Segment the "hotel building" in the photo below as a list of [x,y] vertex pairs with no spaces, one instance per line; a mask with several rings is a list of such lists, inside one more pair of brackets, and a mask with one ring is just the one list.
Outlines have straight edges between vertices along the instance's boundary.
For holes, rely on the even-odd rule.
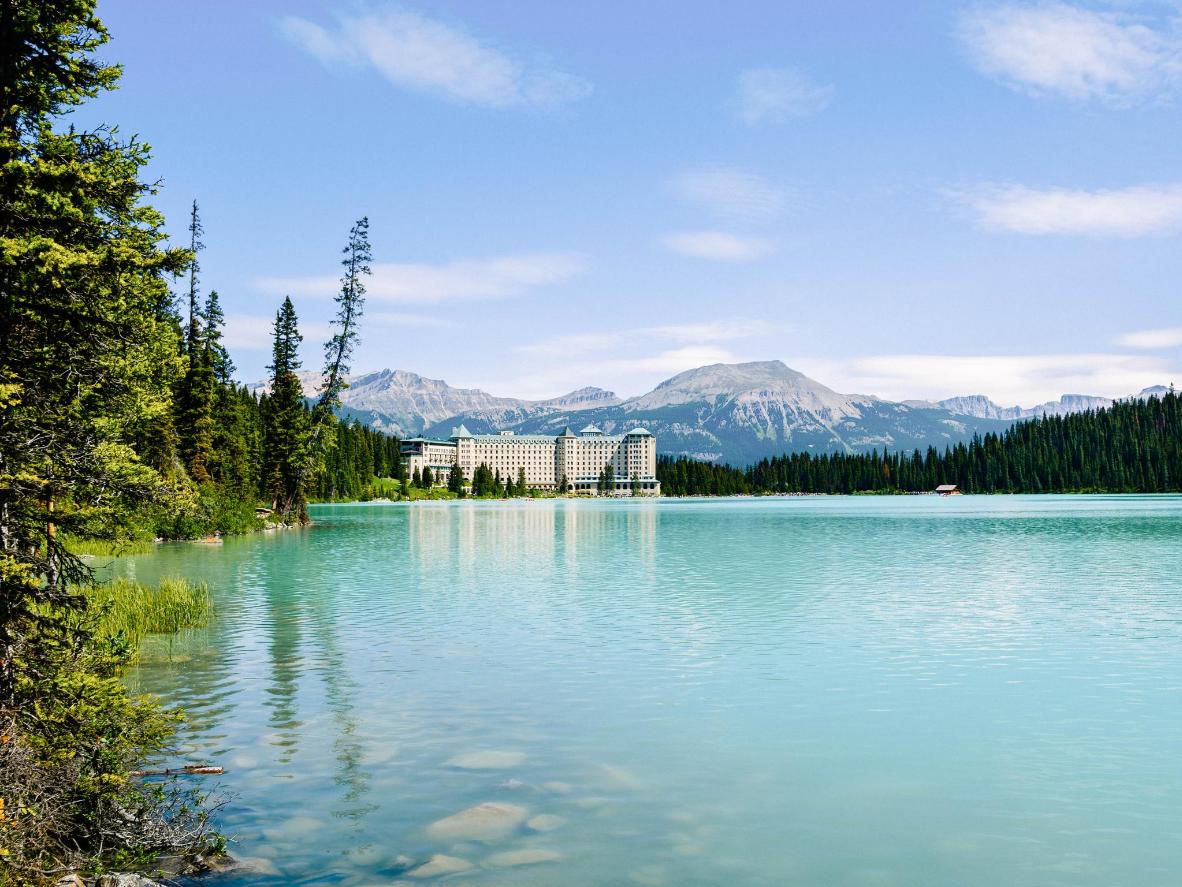
[[589,425],[576,434],[568,427],[559,436],[519,435],[506,431],[490,435],[473,435],[461,424],[447,441],[418,438],[404,440],[400,448],[408,475],[429,466],[437,484],[446,484],[452,465],[459,463],[466,481],[470,482],[477,467],[483,463],[504,480],[516,480],[523,468],[528,488],[556,492],[564,477],[573,492],[597,496],[600,476],[609,464],[614,474],[614,489],[610,495],[632,495],[634,486],[640,495],[660,495],[660,485],[656,478],[656,440],[646,428],[635,428],[619,435],[606,435],[597,427]]

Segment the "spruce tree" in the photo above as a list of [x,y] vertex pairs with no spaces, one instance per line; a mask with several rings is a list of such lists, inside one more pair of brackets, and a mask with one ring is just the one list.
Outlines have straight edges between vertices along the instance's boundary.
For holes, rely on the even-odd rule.
[[185,373],[178,387],[176,397],[176,425],[178,436],[178,449],[185,467],[192,479],[200,485],[211,482],[209,467],[213,445],[213,408],[215,393],[215,377],[206,341],[201,332],[201,310],[198,303],[199,285],[199,253],[205,247],[199,238],[203,232],[196,199],[191,209],[190,232],[190,250],[192,257],[189,268],[188,321],[185,338],[184,351],[188,361]]
[[297,372],[301,366],[298,350],[302,337],[298,331],[297,317],[290,297],[286,297],[276,316],[274,327],[273,358],[270,366],[271,380],[264,445],[264,479],[275,512],[285,521],[307,522],[306,493],[304,482],[307,461],[309,421],[303,398],[302,386]]
[[0,793],[5,803],[0,831],[0,881],[41,881],[48,872],[71,871],[102,853],[105,862],[122,854],[138,859],[177,831],[154,814],[169,790],[162,784],[147,792],[126,774],[165,749],[170,731],[149,701],[128,696],[116,670],[123,661],[113,646],[94,639],[82,589],[95,577],[86,563],[68,550],[64,537],[119,541],[135,530],[135,519],[147,508],[176,508],[166,443],[146,461],[139,454],[172,434],[172,390],[183,369],[180,328],[167,281],[183,272],[191,255],[168,246],[162,215],[147,203],[155,189],[144,177],[149,157],[143,143],[107,128],[60,127],[60,116],[116,84],[120,70],[97,55],[108,34],[88,1],[3,0],[0,4]]
[[462,495],[465,481],[463,469],[458,463],[453,463],[449,473],[448,482],[448,490],[458,495]]
[[434,476],[429,466],[424,466],[421,475],[422,485],[424,489],[430,490],[434,486],[435,480]]

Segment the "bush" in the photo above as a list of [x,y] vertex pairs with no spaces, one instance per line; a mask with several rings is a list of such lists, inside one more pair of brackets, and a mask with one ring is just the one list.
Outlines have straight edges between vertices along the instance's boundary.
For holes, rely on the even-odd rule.
[[220,850],[222,841],[209,828],[208,809],[199,795],[175,782],[145,782],[128,774],[165,753],[180,716],[145,697],[130,697],[120,677],[147,634],[203,625],[212,610],[207,588],[180,580],[166,580],[156,589],[124,580],[92,587],[64,606],[42,605],[14,652],[20,675],[13,705],[0,708],[0,884],[23,884],[59,869],[95,870],[105,864],[145,866],[160,854],[184,857]]

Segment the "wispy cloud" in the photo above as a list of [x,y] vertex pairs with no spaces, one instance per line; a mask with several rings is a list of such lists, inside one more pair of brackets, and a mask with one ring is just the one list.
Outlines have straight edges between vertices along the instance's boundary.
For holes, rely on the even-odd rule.
[[708,166],[685,171],[674,177],[671,183],[672,190],[681,199],[731,221],[743,222],[768,220],[777,216],[784,210],[787,195],[783,189],[776,186],[760,175],[749,171],[727,166]]
[[744,358],[726,348],[710,344],[690,344],[679,347],[663,349],[654,353],[590,354],[574,359],[557,360],[543,368],[538,365],[539,356],[530,354],[528,370],[491,382],[487,378],[471,380],[473,385],[487,390],[513,392],[515,396],[531,398],[547,398],[590,384],[597,385],[627,396],[643,393],[660,381],[679,372],[710,364],[739,362]]
[[834,85],[818,84],[796,69],[787,67],[748,68],[740,74],[737,90],[733,103],[736,115],[745,123],[752,126],[767,123],[774,123],[809,116],[822,110],[833,100]]
[[971,209],[983,227],[1039,235],[1077,235],[1135,237],[1174,230],[1182,221],[1182,184],[1134,186],[1122,189],[1089,191],[1060,188],[1036,189],[1015,185],[986,185],[971,189],[947,192],[947,196]]
[[[273,327],[275,315],[255,315],[229,312],[226,316],[222,342],[230,349],[264,351],[271,348],[273,341]],[[325,340],[332,335],[331,324],[320,322],[310,322],[301,320],[298,325],[306,343]]]
[[1146,349],[1164,349],[1182,346],[1182,327],[1169,327],[1128,333],[1121,336],[1116,340],[1117,344],[1127,347]]
[[680,232],[667,235],[662,241],[669,250],[688,256],[715,261],[738,262],[753,260],[766,254],[770,250],[767,241],[759,237],[742,236],[720,231],[699,231],[695,232]]
[[281,20],[280,29],[288,39],[331,68],[372,67],[394,85],[444,98],[453,102],[497,108],[558,105],[584,98],[593,90],[589,81],[547,66],[522,62],[484,43],[460,29],[409,10],[389,7],[342,16],[329,27],[292,15]]
[[976,68],[1013,88],[1041,95],[1055,95],[1078,101],[1095,100],[1112,105],[1125,105],[1149,98],[1160,97],[1177,87],[1182,74],[1182,43],[1175,19],[1158,28],[1120,11],[1097,11],[1056,2],[1033,5],[1010,4],[978,7],[963,14],[957,30]]
[[666,342],[699,346],[711,343],[736,340],[767,333],[781,328],[766,321],[742,319],[729,319],[718,321],[630,328],[608,333],[561,335],[519,346],[515,350],[523,354],[544,357],[569,357],[642,345],[651,347],[653,343]]
[[[519,295],[533,288],[563,282],[582,272],[587,264],[581,255],[566,253],[544,253],[502,257],[483,260],[462,260],[440,265],[412,263],[379,263],[372,266],[373,273],[367,284],[369,298],[378,301],[419,304],[509,297]],[[339,280],[334,276],[310,276],[306,277],[264,277],[255,281],[256,288],[266,292],[291,294],[318,298],[331,297],[339,288]]]
[[557,335],[514,348],[528,370],[498,383],[498,390],[521,392],[526,396],[546,397],[590,383],[606,387],[626,395],[642,393],[664,378],[687,369],[715,363],[735,363],[745,358],[732,349],[736,343],[785,330],[782,325],[752,318],[729,318],[717,320],[619,329],[600,333]]
[[453,325],[451,321],[437,316],[413,313],[372,311],[365,314],[367,322],[386,327],[429,328],[439,328]]
[[797,360],[799,369],[841,391],[867,393],[895,400],[918,398],[933,399],[980,393],[1005,406],[1017,404],[1028,407],[1072,393],[1118,397],[1128,396],[1154,384],[1167,384],[1182,377],[1182,367],[1160,357],[1106,353],[997,356],[947,355],[882,355],[847,360]]

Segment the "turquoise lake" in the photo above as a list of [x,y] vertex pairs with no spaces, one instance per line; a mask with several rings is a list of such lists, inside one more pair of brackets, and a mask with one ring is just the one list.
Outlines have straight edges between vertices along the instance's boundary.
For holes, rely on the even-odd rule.
[[131,683],[189,711],[182,758],[225,765],[219,785],[232,799],[219,822],[254,868],[229,883],[559,885],[1177,885],[1182,879],[1182,497],[978,497],[967,496],[628,501],[522,501],[316,506],[313,528],[229,540],[222,546],[174,545],[103,568],[145,579],[178,574],[209,581],[219,613],[210,628],[153,642]]

